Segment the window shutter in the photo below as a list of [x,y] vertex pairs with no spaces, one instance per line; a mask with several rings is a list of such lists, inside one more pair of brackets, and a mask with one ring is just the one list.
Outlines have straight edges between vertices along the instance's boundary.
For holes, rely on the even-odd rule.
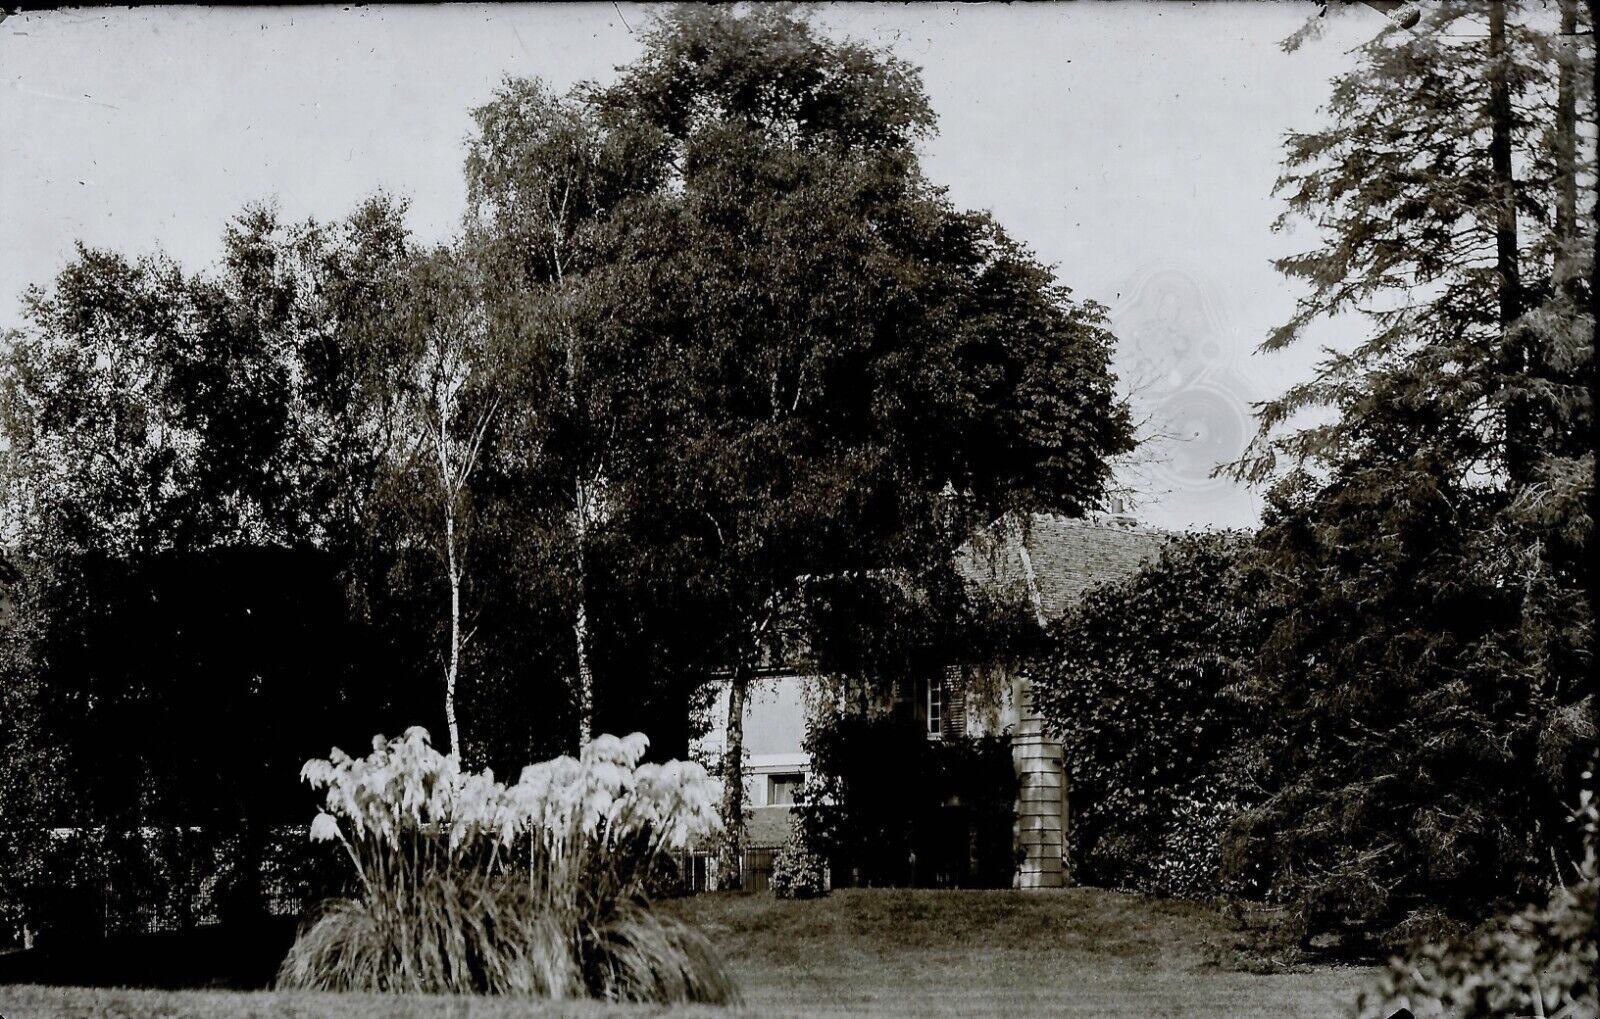
[[966,694],[963,671],[960,666],[948,666],[943,677],[944,689],[944,703],[943,730],[946,738],[961,738],[967,735],[966,710]]

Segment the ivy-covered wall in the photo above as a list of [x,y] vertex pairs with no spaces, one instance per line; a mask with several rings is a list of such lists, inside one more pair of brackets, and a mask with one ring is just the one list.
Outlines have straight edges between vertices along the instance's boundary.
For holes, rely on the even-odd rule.
[[1243,778],[1249,755],[1245,718],[1227,692],[1240,676],[1255,636],[1251,619],[1237,610],[1231,592],[1231,566],[1241,538],[1230,534],[1200,534],[1175,537],[1151,566],[1126,581],[1093,589],[1052,627],[1050,649],[1029,667],[1036,704],[1048,728],[1063,739],[1069,781],[1068,861],[1077,882],[1187,896],[1208,896],[1222,891],[1220,844],[1223,834],[1249,796]]
[[1008,738],[999,736],[929,740],[920,721],[902,716],[841,713],[813,718],[805,744],[814,769],[799,798],[797,831],[803,846],[829,860],[835,885],[967,887],[1010,887],[1015,866],[1011,832],[1016,785]]

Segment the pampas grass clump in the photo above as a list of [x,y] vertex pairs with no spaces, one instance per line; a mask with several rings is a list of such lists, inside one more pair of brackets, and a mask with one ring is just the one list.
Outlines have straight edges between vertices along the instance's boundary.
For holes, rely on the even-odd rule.
[[412,993],[482,993],[564,998],[583,994],[583,980],[564,936],[549,916],[539,913],[520,884],[470,875],[460,878],[430,874],[411,894],[332,900],[306,924],[279,972],[279,986],[319,990]]
[[308,919],[278,974],[283,988],[414,993],[488,993],[561,999],[588,996],[618,1001],[731,1003],[738,995],[713,947],[696,930],[652,912],[645,888],[667,853],[718,829],[715,791],[703,768],[693,763],[638,764],[647,745],[644,735],[598,737],[578,759],[563,757],[526,768],[515,785],[498,784],[491,773],[461,772],[454,758],[431,748],[426,731],[414,727],[398,740],[374,739],[372,755],[356,760],[341,752],[306,765],[301,775],[328,793],[311,838],[338,841],[346,849],[360,881],[357,897],[329,902]]

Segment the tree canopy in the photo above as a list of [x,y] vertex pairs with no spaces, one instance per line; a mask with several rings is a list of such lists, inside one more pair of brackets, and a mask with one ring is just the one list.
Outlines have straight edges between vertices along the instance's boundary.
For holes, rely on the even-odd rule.
[[[891,53],[823,33],[799,7],[681,8],[666,11],[646,34],[643,54],[612,81],[558,93],[540,82],[510,79],[475,115],[466,161],[469,214],[452,244],[426,251],[405,234],[402,203],[376,198],[339,223],[283,225],[269,208],[251,208],[229,225],[222,262],[209,272],[87,249],[29,303],[29,323],[6,349],[4,478],[39,616],[18,665],[94,623],[94,655],[111,656],[115,592],[169,590],[165,561],[293,549],[345,593],[347,623],[392,650],[390,702],[432,727],[461,707],[459,753],[511,769],[608,727],[645,728],[669,754],[687,741],[690,702],[718,671],[746,680],[756,662],[782,654],[797,611],[949,591],[953,554],[975,526],[1033,508],[1080,514],[1101,496],[1111,457],[1132,445],[1127,412],[1115,395],[1104,309],[1079,300],[986,213],[960,210],[921,172],[916,145],[935,124],[916,69]],[[247,705],[264,673],[208,652],[173,668],[212,672]],[[142,673],[123,688],[144,713],[201,692]],[[58,657],[41,678],[46,699],[105,671]],[[68,714],[107,702],[68,694]]]
[[[1364,315],[1370,334],[1354,349],[1331,353],[1314,379],[1264,406],[1259,437],[1238,470],[1254,478],[1284,467],[1269,494],[1248,589],[1270,624],[1245,694],[1276,721],[1266,738],[1265,800],[1237,828],[1237,859],[1259,867],[1312,930],[1351,924],[1394,941],[1444,925],[1477,922],[1505,897],[1525,901],[1563,875],[1578,846],[1565,814],[1596,735],[1592,610],[1582,571],[1591,530],[1593,322],[1587,281],[1596,231],[1592,208],[1578,209],[1575,195],[1595,182],[1593,137],[1575,126],[1593,119],[1593,42],[1577,4],[1535,9],[1493,1],[1432,8],[1415,33],[1391,26],[1357,51],[1357,67],[1333,80],[1325,129],[1291,135],[1286,144],[1286,220],[1308,219],[1320,245],[1278,266],[1308,288],[1294,317],[1264,344],[1269,351],[1300,341],[1312,321],[1336,313]],[[1295,429],[1299,412],[1322,408],[1321,423]]]

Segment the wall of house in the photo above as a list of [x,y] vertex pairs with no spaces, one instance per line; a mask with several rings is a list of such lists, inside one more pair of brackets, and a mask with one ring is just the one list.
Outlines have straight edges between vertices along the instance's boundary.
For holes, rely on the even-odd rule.
[[[746,749],[752,758],[776,755],[791,755],[799,753],[805,736],[806,717],[805,694],[807,678],[795,675],[762,677],[752,682],[746,704],[744,737]],[[724,717],[726,717],[726,702],[724,698]]]
[[[947,675],[946,709],[952,716],[945,731],[973,736],[1011,731],[1013,761],[1019,778],[1014,839],[1022,857],[1015,879],[1016,888],[1056,888],[1067,884],[1064,855],[1067,820],[1067,780],[1061,742],[1046,734],[1025,681],[1013,676],[988,676],[985,697],[962,689],[974,679],[953,671]],[[787,789],[787,776],[810,774],[810,758],[802,749],[805,730],[808,677],[788,674],[763,677],[752,683],[745,712],[745,794],[750,813],[745,840],[752,848],[779,845],[788,840],[793,814],[791,805],[774,802],[774,793]],[[693,746],[693,756],[709,765],[719,762],[725,743],[727,696],[725,688],[715,697],[709,733]],[[911,707],[919,709],[926,696],[925,688],[918,692]]]
[[1041,717],[1034,708],[1030,684],[1019,678],[1014,687],[1019,716],[1011,737],[1013,761],[1019,782],[1014,833],[1015,844],[1022,856],[1015,877],[1015,887],[1022,889],[1059,888],[1069,883],[1064,863],[1067,820],[1067,780],[1062,743],[1044,730]]
[[[788,778],[810,774],[810,757],[802,750],[806,721],[806,677],[790,674],[764,676],[752,681],[747,697],[744,721],[745,766],[744,771],[745,802],[751,810],[746,832],[746,844],[754,848],[780,845],[789,838],[793,810],[790,804],[774,802],[774,793],[789,789]],[[719,764],[725,747],[728,692],[724,683],[713,700],[707,735],[691,745],[691,756],[709,767]]]

